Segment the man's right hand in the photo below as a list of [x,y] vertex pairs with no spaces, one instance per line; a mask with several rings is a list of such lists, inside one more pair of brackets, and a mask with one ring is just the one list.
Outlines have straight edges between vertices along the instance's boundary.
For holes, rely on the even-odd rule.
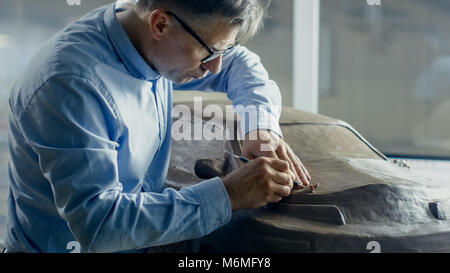
[[274,158],[260,157],[249,162],[225,176],[222,179],[229,196],[232,210],[258,208],[270,203],[274,203],[280,201],[285,196],[289,195],[293,186],[293,178],[289,168],[288,162]]

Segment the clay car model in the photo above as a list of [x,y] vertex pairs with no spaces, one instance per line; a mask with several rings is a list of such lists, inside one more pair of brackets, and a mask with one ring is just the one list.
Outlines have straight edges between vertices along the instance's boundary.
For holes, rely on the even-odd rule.
[[[421,176],[416,173],[406,165],[389,159],[374,147],[346,122],[334,118],[283,107],[280,123],[284,138],[301,160],[312,176],[311,184],[320,184],[314,192],[302,189],[294,190],[290,196],[259,209],[235,212],[231,221],[225,226],[209,235],[200,249],[204,252],[357,252],[450,252],[450,188],[448,183]],[[226,140],[173,140],[171,161],[168,176],[168,186],[180,188],[197,183],[211,177],[225,175],[243,163],[223,152],[227,151],[241,155],[240,141],[235,139]],[[224,128],[227,122],[227,116],[213,123],[210,117],[194,118],[193,102],[177,102],[190,108],[192,116],[184,121],[187,125],[197,123],[212,127]],[[224,110],[228,102],[210,100],[202,106],[219,105]],[[183,117],[175,117],[174,122],[183,122]]]

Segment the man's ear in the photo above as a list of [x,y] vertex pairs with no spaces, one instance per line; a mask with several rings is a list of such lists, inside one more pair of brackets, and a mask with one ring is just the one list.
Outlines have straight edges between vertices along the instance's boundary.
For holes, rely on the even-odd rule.
[[153,38],[156,40],[160,40],[166,36],[172,23],[171,22],[168,15],[164,11],[160,9],[157,9],[153,11],[152,12],[148,18],[149,27]]

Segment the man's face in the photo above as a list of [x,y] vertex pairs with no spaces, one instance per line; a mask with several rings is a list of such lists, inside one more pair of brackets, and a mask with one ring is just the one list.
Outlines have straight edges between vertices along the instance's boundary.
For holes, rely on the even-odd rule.
[[[209,56],[208,51],[190,34],[183,28],[175,18],[169,17],[172,21],[170,32],[159,48],[159,54],[153,58],[153,64],[158,71],[166,78],[178,84],[186,83],[194,79],[199,79],[204,77],[210,72],[215,74],[220,72],[222,63],[222,56],[205,63],[201,63],[203,59]],[[234,43],[239,30],[238,26],[231,26],[217,22],[200,28],[192,29],[212,50],[216,51],[225,49]]]

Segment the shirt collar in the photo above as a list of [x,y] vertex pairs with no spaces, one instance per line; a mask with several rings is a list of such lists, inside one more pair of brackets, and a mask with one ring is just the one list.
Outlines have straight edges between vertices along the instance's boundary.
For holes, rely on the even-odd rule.
[[158,72],[151,68],[135,48],[129,38],[125,31],[119,22],[116,15],[116,7],[114,2],[107,9],[104,16],[104,20],[106,28],[106,31],[117,53],[120,57],[127,68],[135,77],[147,80],[158,80],[161,76]]

